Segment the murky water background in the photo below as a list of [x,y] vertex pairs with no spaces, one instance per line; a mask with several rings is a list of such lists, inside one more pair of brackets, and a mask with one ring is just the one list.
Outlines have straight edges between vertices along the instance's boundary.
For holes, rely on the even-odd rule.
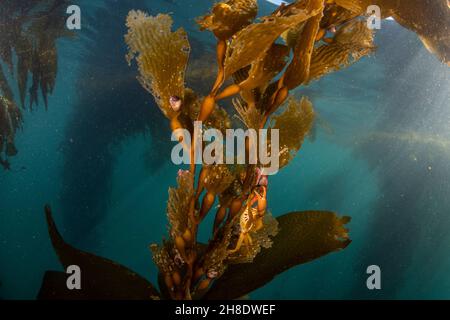
[[[326,256],[314,262],[291,269],[252,294],[251,298],[288,299],[351,298],[450,298],[449,256],[450,200],[450,71],[425,50],[415,35],[391,21],[385,21],[377,35],[378,52],[348,69],[328,76],[306,88],[298,88],[294,94],[310,96],[319,116],[313,134],[291,165],[270,179],[269,206],[274,216],[296,210],[319,209],[335,211],[353,217],[350,224],[352,244],[344,251]],[[194,57],[214,57],[212,34],[198,32],[194,18],[206,12],[213,0],[168,1],[107,0],[95,2],[77,1],[82,10],[82,28],[75,38],[58,41],[59,67],[56,88],[49,101],[48,112],[41,108],[25,113],[25,124],[16,141],[20,154],[12,160],[12,171],[0,173],[0,297],[34,299],[46,269],[61,270],[51,246],[42,209],[45,202],[51,203],[61,232],[68,241],[81,248],[118,261],[154,281],[157,273],[147,246],[153,242],[159,242],[166,233],[165,207],[168,187],[174,184],[178,168],[170,162],[170,133],[165,121],[150,96],[135,79],[137,69],[128,67],[124,58],[126,50],[123,40],[125,16],[130,9],[144,9],[152,14],[171,12],[177,27],[182,26],[188,31]],[[372,264],[380,265],[382,273],[382,291],[367,291],[365,269]],[[260,0],[261,14],[267,14],[275,6]],[[196,79],[195,85],[205,92],[209,84]]]

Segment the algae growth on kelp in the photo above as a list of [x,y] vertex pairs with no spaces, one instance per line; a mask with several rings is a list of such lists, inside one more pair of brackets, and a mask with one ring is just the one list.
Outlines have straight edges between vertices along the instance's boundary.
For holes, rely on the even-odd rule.
[[[428,291],[413,291],[428,286],[442,289],[433,295],[450,298],[445,285],[425,279],[410,282],[401,280],[425,266],[430,248],[438,246],[443,253],[450,243],[442,231],[450,222],[444,214],[449,205],[444,193],[450,189],[444,157],[448,157],[448,110],[450,8],[447,1],[296,0],[278,5],[263,0],[193,1],[134,1],[94,4],[80,1],[81,29],[67,30],[68,2],[55,0],[38,2],[2,2],[0,54],[0,161],[5,170],[0,177],[1,215],[7,224],[23,229],[28,242],[2,228],[1,257],[24,247],[25,258],[12,255],[1,270],[1,296],[47,299],[183,299],[298,298],[427,297]],[[205,133],[213,131],[222,138],[234,128],[246,132],[271,132],[266,136],[246,137],[240,146],[246,156],[228,155],[228,143],[195,139],[199,120]],[[366,291],[366,268],[373,263],[380,266],[386,276],[385,291]],[[36,261],[36,276],[18,282],[7,276],[22,258]],[[68,290],[66,269],[73,264],[81,268],[83,290]],[[381,30],[374,29],[368,7],[375,4],[381,11]],[[196,147],[211,151],[210,158],[228,160],[210,163],[194,151]],[[410,234],[425,245],[418,254],[408,244]],[[276,170],[260,158],[262,150],[278,161]],[[44,132],[39,147],[47,155],[41,157],[31,132]],[[182,152],[184,163],[175,162],[173,149]],[[450,261],[437,253],[432,257],[447,266]],[[38,260],[31,253],[38,248],[46,253]],[[433,230],[446,241],[429,240]],[[421,217],[421,212],[431,213],[441,221]],[[257,145],[258,157],[252,161],[251,150]],[[398,255],[400,262],[384,258]],[[30,109],[38,103],[48,108]],[[405,52],[413,47],[418,56]]]

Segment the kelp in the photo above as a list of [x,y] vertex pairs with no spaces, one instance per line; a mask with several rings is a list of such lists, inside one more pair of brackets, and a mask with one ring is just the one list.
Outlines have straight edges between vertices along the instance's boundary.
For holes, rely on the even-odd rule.
[[[29,108],[38,104],[38,92],[40,91],[46,108],[48,104],[48,97],[52,92],[55,84],[57,71],[57,57],[56,40],[62,37],[66,37],[71,35],[65,26],[67,2],[60,0],[49,1],[45,0],[30,2],[23,4],[6,0],[2,7],[2,12],[0,20],[0,33],[3,37],[0,41],[0,57],[15,75],[17,79],[21,105],[24,107],[27,90],[27,79],[31,73],[31,84],[28,89],[30,99]],[[14,52],[17,56],[17,65],[15,71],[12,58]]]
[[[0,108],[1,116],[0,125],[1,139],[0,154],[0,161],[6,169],[10,169],[7,158],[16,155],[17,151],[13,144],[16,131],[21,125],[22,121],[21,113],[17,106],[19,104],[24,108],[28,96],[30,110],[35,105],[39,105],[39,92],[46,108],[48,107],[48,96],[52,93],[55,86],[58,64],[56,41],[62,37],[66,37],[71,35],[65,26],[67,2],[63,0],[44,0],[23,2],[10,0],[4,0],[1,5],[0,16],[0,61],[7,66],[9,72],[7,75],[0,65],[0,94],[2,101]],[[15,99],[13,85],[17,85],[19,96],[18,103]],[[12,79],[14,83],[9,84],[8,77]]]
[[323,16],[322,12],[309,19],[306,23],[301,31],[301,35],[297,38],[297,42],[294,47],[293,52],[294,55],[291,63],[288,67],[285,74],[284,82],[287,86],[289,90],[297,87],[308,79],[312,53],[314,48],[315,42],[320,25],[320,22]]
[[363,15],[370,5],[376,5],[380,7],[383,18],[392,16],[398,23],[418,34],[425,47],[432,53],[442,62],[450,66],[450,37],[449,33],[450,27],[450,8],[448,4],[448,0],[411,0],[407,1],[387,0],[336,0],[335,2],[340,6],[352,11],[358,15]]
[[[220,130],[224,135],[227,129],[231,128],[231,121],[227,112],[223,108],[216,107],[213,111],[210,116],[203,124],[204,128],[207,129],[212,128]],[[185,119],[197,119],[199,115],[201,106],[201,101],[204,98],[199,98],[195,92],[190,89],[186,89],[185,94],[183,107],[181,112]],[[185,123],[185,128],[192,130],[192,123]]]
[[279,162],[281,168],[288,164],[290,160],[292,160],[301,147],[305,138],[312,127],[314,120],[314,113],[312,103],[307,98],[303,97],[300,101],[294,99],[290,99],[285,110],[281,114],[273,116],[271,127],[279,130],[280,148],[280,158]]
[[148,16],[144,13],[140,11],[131,11],[127,18],[128,34],[124,37],[129,48],[129,52],[127,56],[127,60],[130,64],[132,60],[136,58],[140,72],[139,79],[142,85],[154,96],[157,103],[164,114],[171,120],[176,114],[170,104],[170,97],[177,97],[183,100],[185,91],[184,82],[185,72],[189,56],[190,48],[186,33],[183,28],[171,33],[171,27],[173,22],[171,17],[167,15],[159,15],[155,17]]
[[252,242],[248,246],[242,247],[235,253],[229,254],[227,260],[230,265],[235,264],[252,263],[256,257],[261,251],[263,248],[267,249],[271,247],[273,243],[272,239],[276,236],[279,231],[278,222],[272,215],[268,213],[264,217],[264,228],[257,230],[251,234]]
[[[270,16],[262,18],[262,22],[250,25],[245,28],[236,34],[228,50],[227,56],[225,60],[225,80],[235,72],[244,67],[249,65],[254,61],[262,58],[272,45],[283,32],[295,26],[320,12],[322,4],[318,5],[318,1],[312,0],[307,0],[309,1],[296,2],[281,9],[277,12]],[[311,1],[315,2],[315,6],[310,5]]]
[[250,24],[256,16],[258,8],[256,0],[231,0],[224,2],[219,2],[213,6],[211,14],[205,16],[197,20],[202,29],[207,29],[213,32],[218,39],[225,40],[230,38],[244,27]]
[[324,44],[316,48],[312,54],[309,75],[309,81],[317,79],[328,73],[342,69],[351,65],[359,60],[363,57],[372,53],[375,49],[373,42],[373,31],[367,28],[367,24],[363,21],[353,20],[342,26],[336,33],[332,40],[331,44]]
[[287,63],[289,52],[289,48],[283,45],[274,43],[271,46],[263,57],[257,60],[252,63],[245,80],[239,83],[242,90],[250,90],[258,88],[263,92],[270,81],[283,70]]
[[[279,130],[280,146],[279,163],[281,169],[291,161],[300,149],[314,122],[314,110],[309,98],[296,99],[290,94],[292,90],[324,75],[350,65],[373,51],[373,32],[362,19],[364,0],[340,0],[332,1],[310,0],[296,1],[289,5],[283,4],[271,14],[256,21],[256,1],[244,0],[231,0],[215,4],[211,12],[198,20],[201,29],[211,31],[217,39],[216,53],[217,75],[207,94],[198,94],[184,83],[190,48],[184,29],[172,30],[172,18],[167,15],[149,16],[139,11],[131,11],[127,19],[128,34],[124,38],[129,47],[128,62],[136,58],[142,86],[153,95],[161,110],[170,120],[171,129],[187,128],[192,134],[195,121],[203,121],[203,128],[217,128],[224,132],[233,125],[230,115],[230,108],[247,128],[256,129],[266,128]],[[147,298],[164,299],[236,299],[264,285],[285,270],[346,248],[350,242],[346,225],[351,218],[326,211],[312,211],[294,212],[274,218],[269,211],[267,196],[269,181],[261,162],[230,165],[220,163],[195,165],[195,152],[190,151],[190,170],[179,170],[177,178],[177,187],[170,188],[167,209],[169,239],[150,246],[158,272],[159,292],[135,275],[123,288],[122,297],[126,298],[147,293]],[[120,267],[115,269],[120,275],[112,274],[110,264],[98,257],[90,257],[99,267],[87,276],[92,278],[103,267],[122,282],[129,278],[129,271]],[[214,222],[208,242],[203,244],[198,238],[198,231],[208,214],[215,211]],[[63,249],[82,263],[85,256],[70,246],[59,246],[60,240],[52,242],[59,256]],[[51,286],[61,289],[62,278],[57,274],[48,274],[43,285],[46,293]],[[50,218],[48,222],[51,237],[55,238],[54,224]],[[389,7],[389,13],[401,12],[401,7]],[[135,285],[139,288],[135,295],[127,293]],[[179,142],[192,144],[196,140],[186,141],[180,136]],[[245,139],[245,148],[250,149],[250,139]],[[205,78],[212,80],[210,70]],[[233,109],[224,105],[231,102]],[[279,42],[284,37],[285,45]],[[385,4],[393,2],[379,0]]]
[[344,227],[350,220],[349,216],[339,217],[334,212],[318,211],[309,211],[305,212],[292,212],[277,218],[279,232],[272,240],[272,247],[263,249],[256,257],[252,263],[230,265],[222,276],[213,285],[203,299],[236,299],[262,286],[272,280],[275,276],[296,265],[303,264],[327,254],[346,248],[351,242],[348,236],[348,230]]
[[238,117],[244,124],[247,128],[252,129],[258,129],[263,119],[263,115],[260,110],[254,107],[249,107],[246,102],[245,102],[240,98],[235,98],[233,101],[233,105],[238,115]]
[[0,163],[5,169],[9,169],[10,165],[7,159],[9,157],[15,156],[17,152],[14,142],[17,130],[21,128],[22,122],[22,117],[20,109],[11,101],[7,98],[0,95]]
[[39,299],[56,299],[60,300],[64,299],[121,300],[125,299],[130,300],[159,299],[160,294],[147,280],[131,270],[119,264],[112,261],[77,249],[65,242],[58,230],[52,216],[52,212],[49,206],[45,206],[45,211],[50,238],[54,249],[65,271],[70,265],[76,265],[82,270],[83,274],[81,282],[82,290],[69,290],[66,285],[67,275],[65,272],[57,271],[47,271],[44,276],[43,283],[37,297]]
[[193,187],[193,178],[192,174],[188,171],[180,170],[177,177],[178,187],[176,188],[169,188],[169,196],[167,206],[167,215],[169,223],[170,229],[170,234],[174,237],[182,235],[189,226],[189,222],[188,218],[185,213],[189,208],[190,200],[194,193]]

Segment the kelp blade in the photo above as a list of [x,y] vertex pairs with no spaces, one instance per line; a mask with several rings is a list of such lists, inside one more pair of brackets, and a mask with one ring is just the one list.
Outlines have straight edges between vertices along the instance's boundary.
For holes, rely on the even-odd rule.
[[341,250],[347,247],[351,241],[348,236],[348,231],[344,225],[350,221],[349,217],[339,217],[334,212],[318,211],[307,211],[303,212],[292,212],[277,218],[280,231],[273,239],[273,244],[271,248],[262,250],[252,263],[230,265],[224,275],[216,281],[206,295],[204,299],[236,299],[249,293],[266,284],[279,274],[294,266],[312,261],[329,253]]
[[45,274],[38,299],[81,299],[104,300],[146,300],[159,298],[159,293],[150,282],[131,270],[110,260],[79,250],[66,243],[58,231],[55,224],[50,207],[46,206],[45,210],[50,237],[55,251],[64,269],[71,265],[76,265],[80,267],[81,271],[81,290],[69,290],[66,286],[66,280],[69,275],[59,272],[49,271]]

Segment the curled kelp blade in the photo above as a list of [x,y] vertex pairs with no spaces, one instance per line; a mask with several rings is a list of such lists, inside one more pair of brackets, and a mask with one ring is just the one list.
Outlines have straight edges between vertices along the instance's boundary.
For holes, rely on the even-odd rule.
[[307,82],[317,79],[329,73],[348,67],[358,61],[362,58],[370,54],[375,50],[374,39],[374,35],[373,31],[369,29],[364,21],[353,20],[346,23],[339,28],[332,40],[331,44],[324,44],[314,48],[311,57]]
[[83,299],[107,299],[118,300],[122,299],[133,300],[159,299],[159,293],[150,282],[131,270],[115,262],[77,249],[66,243],[58,231],[55,224],[50,207],[46,205],[45,210],[49,232],[53,247],[64,269],[71,265],[76,265],[80,267],[81,273],[81,290],[69,290],[65,285],[68,275],[63,278],[62,273],[50,271],[45,274],[38,299],[74,299],[78,298]]
[[256,0],[228,0],[228,1],[216,3],[213,7],[211,13],[199,19],[198,22],[202,30],[207,29],[213,32],[218,39],[224,40],[228,39],[243,28],[251,23],[257,14],[258,8]]
[[263,17],[261,23],[255,23],[248,26],[243,29],[236,34],[228,49],[227,56],[225,62],[225,78],[229,77],[239,70],[264,57],[267,51],[283,32],[295,26],[311,17],[316,15],[321,12],[322,8],[321,4],[314,0],[308,0],[293,3],[280,9],[270,16]]
[[364,14],[367,9],[370,5],[376,5],[380,7],[382,16],[384,18],[391,16],[401,25],[417,33],[427,49],[438,57],[439,60],[450,66],[450,8],[448,0],[335,0],[338,5],[359,14]]
[[437,56],[440,61],[450,66],[450,3],[446,0],[410,0],[406,1],[402,1],[400,5],[392,10],[392,15],[399,24],[417,33],[425,46],[429,51]]
[[230,265],[222,276],[213,285],[204,298],[209,299],[236,299],[253,291],[269,282],[277,275],[294,266],[311,261],[332,252],[338,251],[347,247],[351,241],[348,236],[348,231],[344,225],[350,221],[350,217],[340,217],[333,212],[319,211],[306,211],[304,212],[292,212],[277,218],[279,225],[279,232],[273,239],[272,247],[262,250],[256,257],[252,263]]
[[294,56],[286,71],[284,81],[290,90],[295,88],[307,80],[309,76],[309,70],[316,37],[320,27],[320,22],[323,16],[322,11],[320,13],[314,16],[307,21],[299,37],[298,38],[294,48]]

